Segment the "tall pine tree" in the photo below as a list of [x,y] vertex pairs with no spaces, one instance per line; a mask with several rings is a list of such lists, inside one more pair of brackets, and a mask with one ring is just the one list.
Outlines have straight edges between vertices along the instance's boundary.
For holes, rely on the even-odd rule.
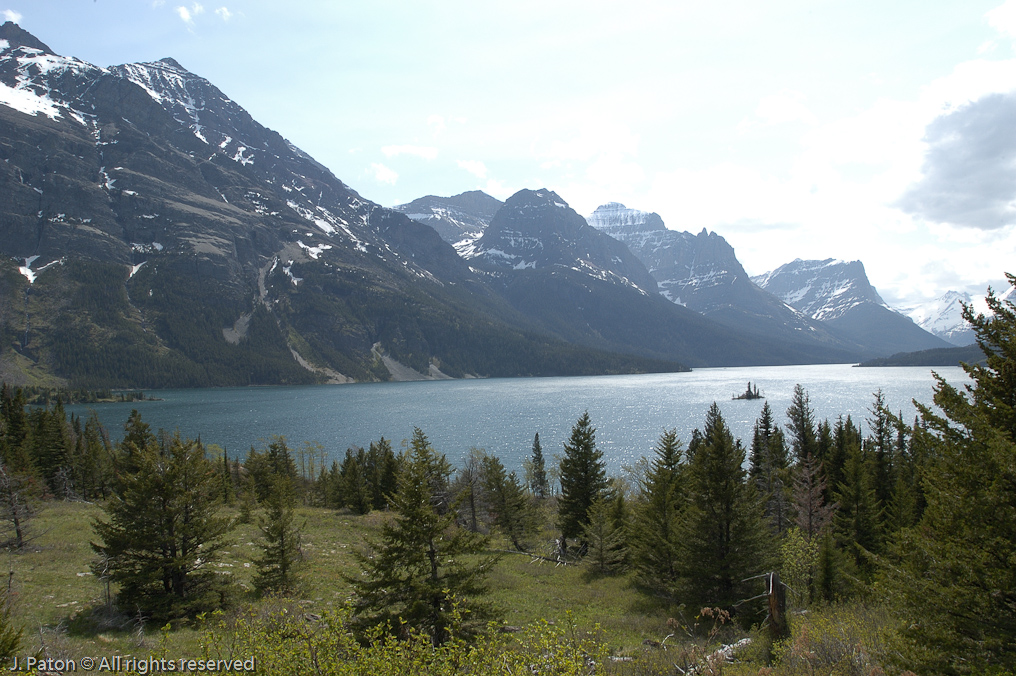
[[564,444],[565,454],[560,463],[561,496],[558,501],[559,519],[558,524],[565,539],[582,537],[584,527],[589,523],[588,515],[589,509],[597,499],[602,497],[607,487],[606,470],[601,451],[597,449],[595,441],[595,428],[593,428],[587,411],[583,413],[572,429],[569,441]]
[[[963,317],[973,328],[986,360],[983,364],[963,365],[973,384],[961,391],[938,376],[933,400],[942,415],[927,406],[918,407],[929,432],[929,459],[922,475],[926,506],[919,526],[899,533],[882,570],[887,601],[903,614],[904,660],[920,673],[968,674],[1016,672],[1016,650],[1012,647],[1016,629],[1016,405],[1016,305],[988,291],[989,315],[976,314],[971,306],[964,305]],[[1016,288],[1016,277],[1006,274],[1011,286]]]
[[663,431],[655,449],[655,455],[639,489],[640,500],[635,509],[635,514],[632,539],[632,559],[637,579],[642,586],[660,595],[672,597],[680,575],[681,517],[684,504],[682,446],[675,429]]
[[682,533],[682,573],[687,599],[697,607],[708,606],[731,607],[739,601],[754,596],[744,580],[771,569],[774,553],[770,545],[772,538],[764,520],[762,502],[755,487],[749,482],[744,469],[745,450],[739,441],[735,441],[723,418],[718,405],[714,403],[708,411],[703,432],[691,450],[687,473],[688,506],[684,514]]

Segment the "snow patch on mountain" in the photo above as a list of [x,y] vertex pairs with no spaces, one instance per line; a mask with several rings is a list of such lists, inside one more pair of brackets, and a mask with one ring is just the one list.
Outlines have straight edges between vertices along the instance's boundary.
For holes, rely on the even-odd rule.
[[827,321],[841,317],[853,308],[865,303],[873,303],[891,310],[867,279],[862,263],[858,261],[849,262],[831,258],[823,260],[806,260],[797,259],[770,272],[751,278],[756,285],[772,293],[789,305],[815,320]]
[[950,343],[960,346],[969,345],[975,343],[975,336],[970,326],[962,317],[962,303],[980,305],[986,309],[982,298],[972,298],[969,293],[950,290],[940,297],[918,305],[898,309],[924,329]]
[[64,117],[74,120],[83,125],[88,125],[92,116],[72,107],[64,93],[50,85],[52,81],[66,74],[76,77],[94,79],[106,71],[75,58],[58,56],[33,47],[21,46],[12,49],[9,42],[4,40],[5,45],[0,56],[0,73],[7,82],[0,82],[0,103],[26,114],[34,116],[43,115],[54,120]]

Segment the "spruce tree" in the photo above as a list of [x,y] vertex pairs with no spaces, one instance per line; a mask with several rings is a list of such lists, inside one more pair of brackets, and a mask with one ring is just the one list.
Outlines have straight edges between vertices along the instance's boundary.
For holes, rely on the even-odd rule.
[[872,479],[872,464],[869,456],[860,444],[852,444],[847,450],[847,459],[844,468],[844,479],[835,492],[838,508],[833,519],[838,543],[852,558],[853,564],[866,580],[872,572],[870,554],[878,551],[880,544],[879,524],[880,520],[879,507]]
[[536,515],[533,507],[515,473],[507,473],[499,458],[495,456],[484,456],[483,461],[483,488],[492,523],[506,536],[517,551],[528,551],[527,539],[536,530]]
[[534,496],[539,499],[544,499],[549,495],[550,491],[545,462],[539,437],[538,431],[534,437],[531,459],[528,467],[529,471],[529,489]]
[[365,455],[363,448],[354,449],[350,448],[346,451],[339,473],[341,486],[340,490],[343,501],[343,506],[347,507],[355,514],[363,515],[369,512],[371,507],[369,488],[364,475]]
[[404,631],[403,626],[426,633],[436,647],[449,639],[456,608],[465,616],[463,631],[474,630],[491,615],[490,607],[481,599],[486,592],[485,578],[495,559],[483,556],[487,538],[456,525],[456,514],[441,507],[448,500],[441,481],[435,481],[444,471],[447,461],[436,453],[421,431],[417,428],[406,463],[399,475],[397,492],[392,496],[393,519],[383,524],[380,541],[369,543],[367,550],[356,554],[363,574],[345,577],[355,590],[354,612],[360,628],[381,625],[398,634]]
[[298,568],[302,560],[301,537],[300,528],[295,523],[295,497],[289,478],[279,475],[272,478],[273,485],[265,502],[265,511],[259,523],[260,536],[257,543],[262,553],[255,563],[257,572],[253,581],[255,590],[260,594],[274,593],[293,594],[299,587]]
[[802,460],[810,453],[818,457],[816,422],[807,392],[799,383],[794,388],[791,405],[786,412],[789,421],[786,426],[790,434],[791,446],[797,460]]
[[626,539],[623,526],[618,523],[616,516],[616,506],[619,500],[624,501],[621,495],[609,499],[604,495],[595,500],[588,511],[588,521],[583,528],[583,539],[588,545],[588,552],[586,556],[586,563],[602,574],[618,572],[624,567],[626,559]]
[[226,545],[225,536],[230,528],[229,521],[217,515],[219,491],[216,467],[205,458],[204,448],[196,441],[184,440],[177,434],[161,444],[152,440],[142,448],[131,448],[131,472],[119,474],[112,497],[104,505],[106,519],[93,522],[93,529],[100,541],[90,544],[106,563],[101,573],[119,585],[118,606],[131,613],[139,609],[147,617],[166,619],[193,614],[223,606],[227,594],[226,583],[213,569],[220,552]]
[[791,525],[791,483],[788,452],[782,431],[775,425],[770,405],[766,402],[754,427],[750,458],[750,476],[759,490],[765,504],[766,515],[773,531],[777,534],[783,534]]
[[[882,570],[886,600],[904,616],[902,660],[921,673],[973,674],[1016,672],[1016,650],[1012,649],[1016,628],[1016,499],[1016,305],[989,290],[987,301],[990,315],[976,314],[971,306],[963,305],[963,317],[973,328],[986,362],[962,366],[973,382],[963,392],[936,375],[934,402],[941,414],[926,405],[919,405],[920,415],[929,432],[929,455],[922,481],[926,505],[919,527],[900,531]],[[1016,276],[1006,275],[1011,286],[1016,288]]]
[[688,506],[683,517],[681,569],[687,599],[694,607],[711,606],[727,607],[752,596],[745,580],[770,569],[773,562],[770,533],[765,524],[762,503],[754,486],[749,482],[744,469],[745,451],[739,440],[735,441],[723,418],[718,406],[715,402],[708,411],[704,428],[690,456],[687,473]]
[[641,585],[657,594],[672,596],[679,577],[679,563],[681,540],[681,516],[684,505],[682,447],[675,429],[663,431],[655,448],[655,456],[640,488],[640,500],[635,510],[632,540],[632,560],[637,579]]
[[561,495],[558,501],[558,524],[565,539],[581,537],[584,527],[588,522],[588,512],[594,501],[602,496],[607,487],[606,470],[601,451],[596,448],[595,437],[595,429],[591,425],[588,412],[585,412],[573,427],[569,440],[564,445],[565,454],[560,463],[560,471]]

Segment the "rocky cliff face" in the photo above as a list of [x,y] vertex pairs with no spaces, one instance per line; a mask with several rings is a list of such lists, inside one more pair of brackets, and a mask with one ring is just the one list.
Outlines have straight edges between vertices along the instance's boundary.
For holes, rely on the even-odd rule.
[[844,261],[832,259],[806,261],[798,259],[763,275],[752,278],[758,285],[807,315],[828,325],[836,334],[854,342],[863,350],[865,356],[886,356],[899,352],[906,352],[945,347],[949,345],[916,325],[913,321],[888,307],[870,283],[860,261]]
[[683,305],[727,326],[756,336],[781,339],[795,345],[802,355],[817,360],[850,360],[856,356],[855,346],[834,337],[824,327],[753,283],[737,259],[733,248],[718,234],[703,230],[697,235],[667,229],[662,219],[656,214],[628,208],[617,202],[598,207],[587,219],[590,225],[624,243],[644,263],[658,283],[661,293],[672,302]]
[[415,221],[428,225],[436,230],[443,240],[451,244],[461,256],[468,258],[472,256],[476,240],[480,238],[494,216],[503,203],[481,191],[471,191],[450,197],[425,196],[407,204],[395,206],[395,210],[405,214]]
[[653,293],[657,290],[656,282],[642,263],[623,244],[591,227],[552,190],[521,190],[508,199],[477,242],[471,258],[474,264],[482,264],[492,269],[542,269],[556,267],[575,269],[597,278],[631,286]]

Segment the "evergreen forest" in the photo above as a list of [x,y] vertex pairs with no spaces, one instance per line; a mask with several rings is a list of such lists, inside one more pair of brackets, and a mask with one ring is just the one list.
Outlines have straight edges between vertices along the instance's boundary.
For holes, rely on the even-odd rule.
[[[985,359],[964,366],[972,382],[964,389],[939,378],[933,402],[919,402],[917,419],[901,420],[874,391],[865,419],[817,420],[805,388],[798,386],[786,412],[764,405],[750,439],[735,439],[715,403],[688,440],[664,430],[652,454],[610,476],[596,440],[595,421],[583,413],[559,453],[546,453],[536,432],[528,461],[517,472],[480,448],[455,468],[419,428],[403,446],[382,438],[330,460],[318,444],[293,447],[281,436],[239,455],[148,426],[134,410],[116,444],[95,417],[67,416],[60,395],[29,406],[30,392],[4,385],[0,393],[0,534],[11,565],[0,614],[0,655],[71,660],[117,651],[143,658],[185,656],[227,660],[254,657],[262,673],[755,674],[1007,674],[1016,665],[1016,305],[989,293],[987,316],[964,308]],[[55,572],[46,584],[62,590],[62,566],[92,580],[94,594],[42,630],[31,624],[31,591],[48,564]],[[528,607],[570,594],[594,604],[602,593],[611,601],[584,615],[582,600],[552,616],[534,617]],[[72,562],[46,533],[62,527],[87,555]],[[346,556],[336,575],[323,573],[330,556]],[[89,528],[65,526],[85,514]],[[319,545],[331,531],[330,550]]]

